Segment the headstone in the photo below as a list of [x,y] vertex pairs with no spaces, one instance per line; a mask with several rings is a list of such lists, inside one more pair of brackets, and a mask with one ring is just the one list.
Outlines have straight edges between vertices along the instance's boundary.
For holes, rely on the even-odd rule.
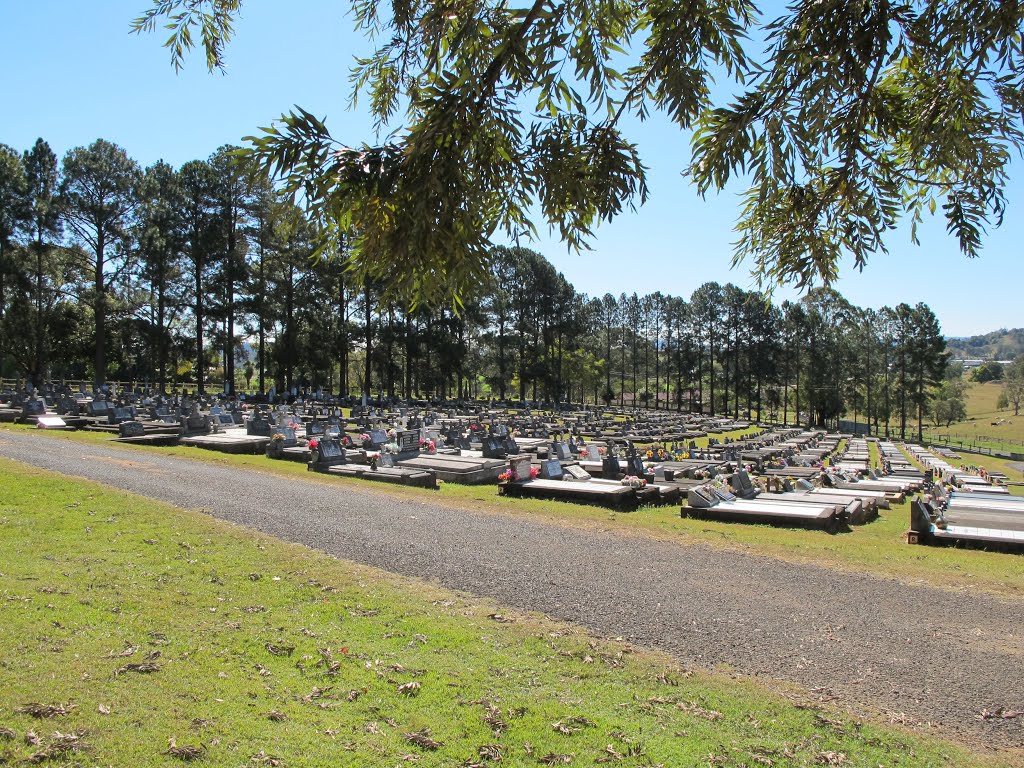
[[119,425],[119,434],[121,438],[132,437],[140,437],[145,436],[145,429],[143,423],[136,421],[130,420],[128,421],[122,421]]
[[520,452],[520,448],[515,439],[509,436],[502,441],[502,445],[508,455],[511,456],[518,454]]
[[234,426],[235,422],[232,414],[226,413],[221,413],[217,415],[217,422],[222,426],[226,426],[230,427]]
[[395,466],[394,456],[388,453],[382,453],[378,460],[378,464],[380,467],[391,468]]
[[25,401],[22,406],[22,417],[35,416],[41,416],[45,414],[46,410],[45,400],[36,398],[32,398]]
[[318,464],[328,465],[342,463],[345,461],[345,451],[337,441],[326,439],[321,441],[318,446]]
[[547,460],[541,464],[541,470],[540,474],[542,478],[549,479],[560,480],[564,474],[561,464],[558,459],[554,458]]
[[419,439],[420,440],[418,431],[407,430],[398,432],[396,436],[396,443],[397,441],[400,456],[409,456],[418,454],[420,449]]
[[273,433],[271,424],[261,414],[257,414],[246,422],[246,435],[271,437]]
[[493,459],[501,459],[506,457],[506,452],[500,441],[496,437],[488,436],[483,439],[483,457]]
[[640,456],[634,453],[627,458],[627,474],[634,475],[641,478],[645,476],[646,472],[643,461]]
[[373,429],[367,434],[369,434],[371,446],[376,450],[381,446],[385,445],[388,441],[387,435],[385,431],[381,429]]
[[320,421],[315,418],[306,426],[306,433],[307,437],[313,437],[323,435],[325,434],[325,427]]
[[510,468],[514,476],[520,481],[531,480],[531,460],[529,456],[523,455],[510,456]]
[[587,445],[587,458],[591,461],[597,462],[602,460],[599,447],[595,445]]
[[561,461],[568,461],[572,459],[571,451],[566,443],[561,441],[554,441],[551,445],[551,452],[553,456]]
[[602,465],[602,477],[605,479],[617,479],[621,471],[618,459],[613,456],[607,456],[603,458]]

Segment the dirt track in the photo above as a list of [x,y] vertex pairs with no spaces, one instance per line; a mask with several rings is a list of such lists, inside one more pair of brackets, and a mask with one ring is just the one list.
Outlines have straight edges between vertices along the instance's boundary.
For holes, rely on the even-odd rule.
[[430,502],[411,502],[352,488],[351,484],[310,482],[118,447],[59,441],[28,433],[0,432],[0,455],[38,467],[85,478],[232,521],[348,559],[495,599],[507,605],[575,622],[603,635],[622,636],[707,668],[726,663],[739,672],[798,683],[808,689],[823,689],[847,703],[905,715],[908,720],[941,723],[945,735],[1002,747],[1024,747],[1024,717],[982,719],[982,710],[1024,710],[1024,629],[1021,619],[1022,602],[904,585],[892,580],[708,548],[550,524],[523,516],[479,514]]

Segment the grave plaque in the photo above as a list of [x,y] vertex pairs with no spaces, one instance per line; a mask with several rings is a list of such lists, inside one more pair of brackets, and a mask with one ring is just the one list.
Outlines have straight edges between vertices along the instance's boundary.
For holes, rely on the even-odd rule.
[[565,474],[575,480],[582,481],[589,480],[591,477],[588,472],[578,465],[570,465],[564,468]]
[[379,429],[374,429],[369,432],[370,441],[373,446],[376,447],[382,446],[388,442],[386,431]]
[[90,415],[103,417],[107,414],[109,402],[105,401],[90,401],[89,408]]
[[549,459],[541,464],[541,477],[548,479],[552,479],[557,480],[561,479],[564,473],[560,463],[558,459]]
[[44,429],[63,429],[67,426],[64,420],[58,416],[40,416],[37,420],[37,428]]
[[284,439],[282,442],[282,447],[294,447],[297,443],[297,439],[295,429],[291,427],[280,427],[278,433],[283,435]]
[[235,422],[233,416],[230,414],[225,413],[221,413],[217,415],[218,423],[224,426],[234,426]]
[[306,427],[306,433],[308,437],[313,437],[325,434],[325,430],[324,426],[321,422],[314,418]]
[[602,457],[600,453],[599,447],[595,445],[588,445],[587,448],[587,456],[590,461],[598,462],[602,460]]
[[145,430],[143,424],[137,421],[124,421],[119,424],[119,433],[121,438],[132,437],[141,437],[145,435]]

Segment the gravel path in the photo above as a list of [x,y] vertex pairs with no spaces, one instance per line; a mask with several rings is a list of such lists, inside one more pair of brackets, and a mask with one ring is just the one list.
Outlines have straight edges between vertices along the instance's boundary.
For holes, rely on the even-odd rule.
[[335,486],[114,447],[53,440],[30,433],[0,433],[0,455],[39,467],[82,477],[232,521],[354,561],[496,599],[506,605],[578,623],[596,632],[667,651],[682,661],[708,667],[723,663],[742,673],[795,682],[808,689],[823,688],[845,702],[905,715],[911,721],[942,723],[945,735],[1002,747],[1024,747],[1024,717],[982,719],[981,710],[1024,710],[1024,632],[1020,601],[907,586],[893,580],[647,538],[560,526],[518,516],[484,514],[446,508],[430,501],[409,502],[339,484]]

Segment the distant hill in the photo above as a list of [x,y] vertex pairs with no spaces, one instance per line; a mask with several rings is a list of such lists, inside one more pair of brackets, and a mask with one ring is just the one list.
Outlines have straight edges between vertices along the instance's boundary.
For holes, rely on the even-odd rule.
[[1024,353],[1024,328],[1009,329],[1002,329],[982,335],[960,338],[946,338],[947,348],[955,359],[1011,360]]

